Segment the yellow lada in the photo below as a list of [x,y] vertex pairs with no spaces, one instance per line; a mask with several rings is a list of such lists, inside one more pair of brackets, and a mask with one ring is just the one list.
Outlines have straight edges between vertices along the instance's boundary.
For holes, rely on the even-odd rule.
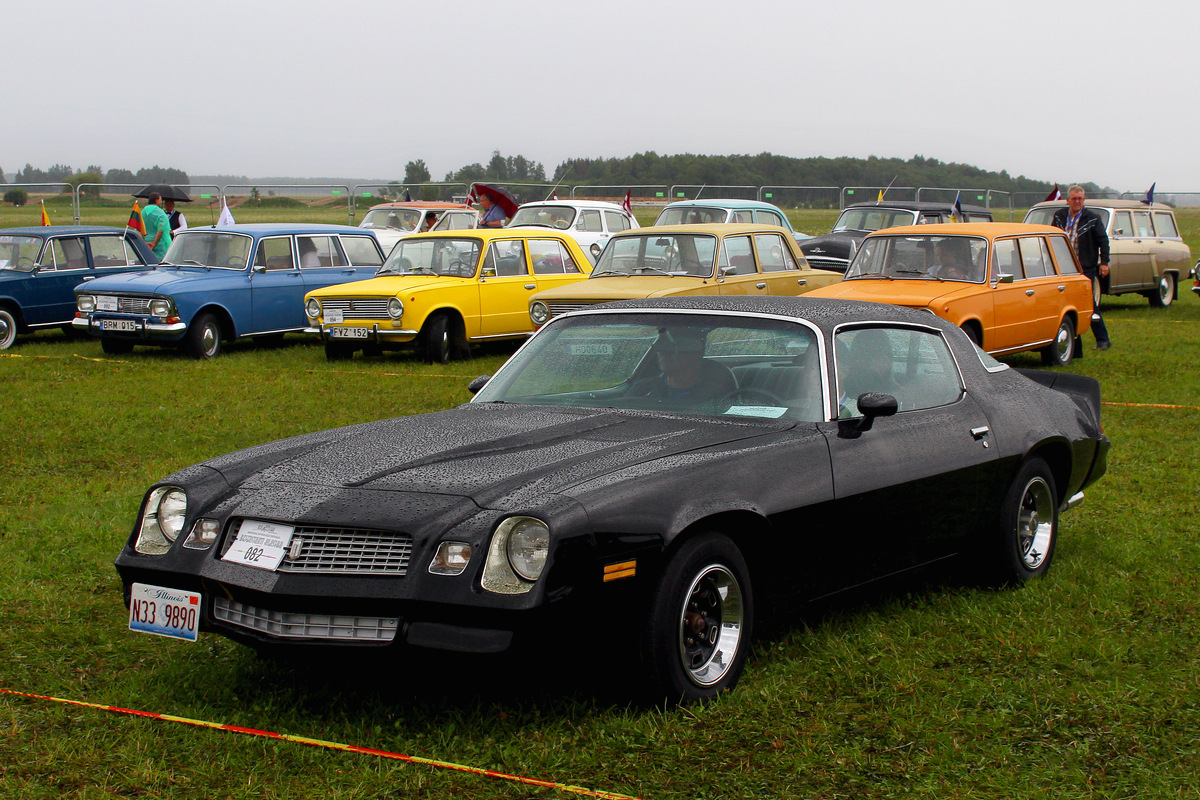
[[841,283],[812,293],[817,296],[873,301],[927,310],[962,328],[974,342],[993,355],[1038,349],[1047,364],[1066,365],[1079,351],[1079,336],[1090,329],[1093,306],[1090,280],[1080,272],[1077,260],[1063,231],[1050,226],[1013,223],[970,223],[962,224],[932,224],[892,228],[870,234],[863,241]]
[[798,295],[841,280],[840,273],[810,268],[790,232],[778,226],[762,224],[721,224],[663,225],[621,232],[610,238],[588,280],[539,292],[530,299],[529,318],[538,327],[554,316],[594,304],[627,299],[688,295]]
[[529,298],[538,291],[586,279],[591,265],[573,238],[552,230],[502,228],[429,232],[400,240],[374,278],[313,291],[305,295],[305,309],[310,325],[304,332],[321,336],[329,360],[349,359],[357,349],[372,354],[417,345],[431,362],[445,363],[452,357],[468,357],[470,342],[527,337],[534,330],[527,313]]

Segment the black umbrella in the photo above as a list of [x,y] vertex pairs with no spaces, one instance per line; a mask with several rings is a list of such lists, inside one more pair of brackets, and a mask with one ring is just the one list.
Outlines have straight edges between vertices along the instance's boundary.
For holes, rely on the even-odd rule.
[[148,198],[151,193],[158,193],[163,200],[171,200],[177,202],[192,202],[192,198],[187,193],[173,185],[163,184],[151,184],[136,192],[133,196],[137,198]]
[[519,205],[514,196],[506,189],[495,184],[475,183],[474,190],[477,195],[487,195],[493,203],[500,206],[506,217],[510,218],[514,216]]

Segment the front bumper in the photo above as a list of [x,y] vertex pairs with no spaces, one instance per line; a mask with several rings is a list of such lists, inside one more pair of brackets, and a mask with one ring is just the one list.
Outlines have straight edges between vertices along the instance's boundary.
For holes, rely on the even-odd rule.
[[[409,341],[418,335],[419,330],[381,327],[381,323],[376,321],[357,325],[351,324],[334,326],[321,323],[307,327],[302,331],[306,334],[318,335],[324,342],[343,342],[347,343],[364,342],[384,342],[388,341],[401,342]],[[367,332],[367,336],[340,336],[330,332],[336,330],[356,330],[364,328]]]
[[84,317],[75,317],[71,323],[72,327],[95,336],[110,336],[146,339],[179,339],[187,332],[187,324],[182,321],[166,322],[157,317],[120,315],[100,312],[93,312]]

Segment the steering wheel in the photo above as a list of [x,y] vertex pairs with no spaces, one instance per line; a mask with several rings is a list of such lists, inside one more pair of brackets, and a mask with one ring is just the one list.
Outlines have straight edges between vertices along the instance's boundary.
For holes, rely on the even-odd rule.
[[34,266],[35,262],[33,258],[26,256],[21,256],[23,257],[18,257],[17,266]]
[[449,263],[447,267],[447,273],[458,276],[469,277],[473,270],[470,269],[466,263],[461,260],[454,260]]
[[243,258],[234,256],[229,258],[225,261],[223,266],[240,268],[240,267],[244,266],[245,262]]
[[778,407],[785,407],[789,405],[776,395],[767,390],[753,387],[746,387],[732,390],[720,398],[720,402],[730,405],[764,405]]

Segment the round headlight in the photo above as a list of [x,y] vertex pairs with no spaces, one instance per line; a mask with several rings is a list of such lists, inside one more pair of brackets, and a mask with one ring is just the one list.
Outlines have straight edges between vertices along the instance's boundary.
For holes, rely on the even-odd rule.
[[549,531],[545,523],[533,518],[522,518],[514,524],[507,541],[507,557],[514,571],[522,578],[528,581],[536,581],[544,568],[547,560],[549,545]]
[[548,307],[543,301],[536,301],[531,305],[529,313],[531,320],[536,326],[540,326],[546,323],[550,317],[550,312]]
[[388,300],[387,307],[387,312],[392,319],[400,319],[404,312],[404,306],[402,302],[399,298],[393,297]]
[[91,295],[77,295],[77,311],[84,313],[88,313],[94,311],[96,306],[95,297]]
[[169,315],[171,306],[170,301],[163,299],[155,299],[150,302],[149,310],[152,316],[165,317]]
[[305,311],[307,316],[312,319],[316,319],[320,316],[321,310],[320,303],[315,299],[308,299],[305,305]]
[[156,515],[160,531],[167,540],[173,542],[182,530],[186,513],[187,499],[183,491],[177,489],[173,489],[164,493],[159,500]]
[[601,246],[597,243],[592,243],[590,247],[590,251],[594,257],[599,257],[602,250]]

